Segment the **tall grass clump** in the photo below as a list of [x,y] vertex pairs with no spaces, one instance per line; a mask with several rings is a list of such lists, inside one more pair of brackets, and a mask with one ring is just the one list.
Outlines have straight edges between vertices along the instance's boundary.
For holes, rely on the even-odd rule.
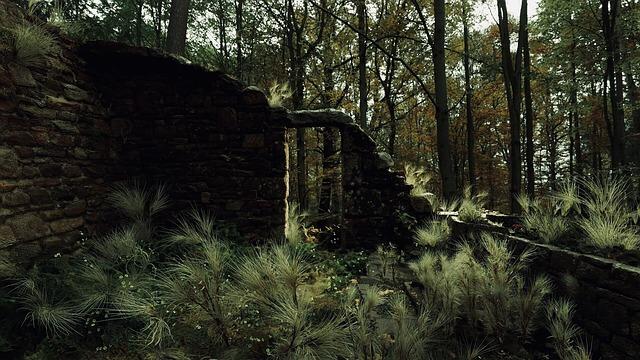
[[451,230],[447,220],[435,220],[425,225],[423,225],[417,228],[414,233],[414,240],[420,245],[430,247],[436,247],[441,244],[447,241],[451,235]]
[[557,213],[567,206],[571,206],[566,210],[568,211],[575,206],[568,202],[564,205],[557,206],[555,202],[549,199],[545,202],[530,199],[527,195],[518,195],[517,200],[523,213],[523,225],[526,230],[537,235],[545,243],[552,243],[563,237],[570,229],[569,220]]
[[[486,333],[495,336],[500,342],[516,333],[523,340],[529,339],[534,331],[539,327],[544,303],[551,290],[551,284],[548,278],[540,276],[527,279],[526,273],[534,252],[526,250],[517,255],[509,249],[505,241],[499,240],[485,233],[481,240],[482,248],[474,250],[468,243],[463,243],[453,255],[440,254],[430,251],[424,253],[420,259],[409,265],[423,289],[421,296],[423,302],[428,304],[451,324],[463,317],[473,327],[481,327]],[[453,325],[449,325],[448,329],[452,329]]]
[[562,238],[575,228],[581,232],[587,244],[600,248],[609,248],[618,247],[628,250],[634,250],[640,248],[640,240],[639,235],[633,223],[637,222],[639,211],[631,207],[628,200],[629,181],[621,177],[587,179],[576,182],[564,182],[558,190],[547,197],[540,200],[533,200],[524,195],[518,196],[518,201],[523,211],[523,225],[528,232],[538,235],[541,240],[546,243],[552,243]]
[[587,360],[591,359],[590,348],[579,336],[581,331],[577,326],[573,324],[573,319],[575,311],[574,304],[565,299],[554,299],[548,303],[546,307],[547,329],[550,335],[549,337],[556,352],[562,360]]
[[289,243],[294,244],[299,244],[305,241],[305,233],[306,229],[304,220],[307,216],[307,214],[301,210],[298,204],[296,202],[288,204],[286,212],[285,233],[285,238]]
[[628,204],[627,197],[630,183],[621,178],[604,178],[594,180],[584,181],[585,194],[582,198],[582,203],[585,210],[584,217],[578,222],[581,229],[586,236],[589,244],[602,248],[622,247],[627,250],[636,250],[640,245],[640,241],[638,233],[630,223],[634,213]]
[[464,190],[462,199],[459,206],[458,211],[458,215],[460,220],[467,223],[474,223],[482,221],[484,217],[483,216],[484,199],[486,198],[486,193],[472,194],[472,189],[468,185]]
[[404,168],[405,177],[405,181],[408,185],[412,186],[411,191],[411,195],[416,196],[424,196],[429,193],[428,189],[428,185],[432,179],[431,175],[427,173],[426,169],[421,168],[417,166],[410,164],[406,164]]
[[59,51],[59,47],[53,35],[48,32],[41,26],[34,24],[19,24],[12,31],[13,35],[12,40],[15,63],[25,66],[34,66],[41,65],[45,60],[46,56],[52,54],[57,51]]
[[293,93],[288,83],[281,83],[273,82],[269,89],[269,94],[267,98],[269,106],[274,108],[278,107],[282,107],[286,101],[292,97]]

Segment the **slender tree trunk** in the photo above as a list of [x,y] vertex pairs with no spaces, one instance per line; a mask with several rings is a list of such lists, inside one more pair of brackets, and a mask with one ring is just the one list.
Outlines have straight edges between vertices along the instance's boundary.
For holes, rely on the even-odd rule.
[[[531,91],[531,64],[529,42],[529,38],[528,23],[525,26],[525,34],[523,39],[524,73],[524,86],[525,108],[525,114],[526,152],[527,195],[533,197],[535,193],[535,181],[534,158],[534,124],[533,103]],[[524,2],[522,6],[527,6]],[[528,22],[528,18],[524,19]]]
[[143,10],[144,0],[137,0],[136,5],[137,6],[136,11],[136,46],[141,46],[142,44],[142,21],[143,23],[142,14]]
[[510,184],[511,210],[514,214],[520,211],[516,198],[520,194],[521,190],[522,159],[521,152],[520,128],[521,86],[522,52],[523,38],[525,34],[527,20],[527,0],[522,0],[520,19],[520,24],[518,34],[518,46],[515,57],[515,64],[511,57],[510,45],[511,47],[508,14],[505,0],[497,0],[501,48],[502,54],[502,64],[506,95],[509,106],[510,130]]
[[445,50],[445,33],[446,17],[445,0],[434,0],[434,17],[435,17],[433,45],[434,82],[435,86],[436,117],[437,131],[437,142],[439,165],[439,169],[442,181],[442,188],[444,198],[449,200],[454,198],[456,194],[456,186],[451,154],[449,131],[449,113],[447,87],[446,65]]
[[158,49],[162,48],[162,22],[163,6],[164,0],[156,0],[155,12],[154,21],[155,41],[155,45]]
[[358,22],[358,53],[359,63],[358,67],[359,73],[359,122],[363,130],[367,128],[368,97],[367,80],[367,74],[366,67],[367,63],[366,48],[366,40],[365,35],[367,30],[366,27],[366,0],[356,0],[356,6]]
[[571,97],[571,112],[573,128],[573,133],[571,134],[573,141],[573,145],[575,153],[575,166],[574,168],[575,172],[578,176],[582,175],[582,153],[580,120],[578,110],[577,93],[578,87],[576,73],[576,65],[572,56],[571,65],[571,76],[572,80]]
[[168,52],[180,55],[184,55],[185,51],[189,9],[190,0],[172,0],[171,3],[170,16],[167,37],[167,50]]
[[243,26],[243,10],[244,0],[236,0],[236,77],[241,80],[243,79],[243,54],[242,50],[243,34],[244,29]]
[[471,81],[470,59],[469,52],[469,41],[468,18],[468,4],[466,0],[463,5],[463,22],[464,44],[464,66],[465,78],[466,104],[467,156],[469,183],[473,194],[477,193],[475,154],[475,132],[473,114],[473,97]]
[[613,138],[611,144],[611,168],[615,170],[624,165],[624,116],[622,108],[622,102],[621,85],[622,81],[620,72],[617,69],[617,61],[619,58],[619,52],[616,45],[617,39],[616,22],[619,5],[619,0],[601,0],[602,10],[602,23],[607,53],[607,63],[606,70],[610,87],[609,92],[613,119],[612,123],[613,127]]

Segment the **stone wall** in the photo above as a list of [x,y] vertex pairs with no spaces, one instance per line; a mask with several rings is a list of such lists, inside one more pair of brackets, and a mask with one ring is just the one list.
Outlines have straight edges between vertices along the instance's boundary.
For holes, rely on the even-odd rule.
[[248,240],[263,240],[282,231],[284,221],[286,190],[285,113],[269,107],[264,93],[257,88],[249,87],[218,71],[208,71],[196,66],[182,64],[174,58],[158,55],[153,50],[138,48],[126,48],[119,44],[107,43],[92,43],[80,50],[89,64],[88,68],[100,90],[102,102],[108,107],[113,153],[119,154],[119,164],[109,176],[115,179],[127,177],[141,177],[151,182],[166,183],[178,208],[186,208],[194,204],[210,209],[217,218],[233,223]]
[[[5,43],[0,44],[0,195],[0,251],[9,251],[16,260],[28,261],[39,254],[48,254],[59,251],[100,230],[102,223],[112,227],[112,217],[103,200],[110,186],[117,182],[135,178],[151,183],[162,183],[168,186],[175,208],[188,207],[192,204],[209,208],[218,219],[232,221],[247,239],[265,239],[283,232],[286,192],[285,113],[269,109],[264,93],[254,88],[247,88],[227,75],[183,63],[177,59],[149,50],[108,43],[90,43],[79,49],[61,34],[58,38],[61,48],[37,66],[22,66],[13,61],[10,46]],[[23,15],[10,4],[2,10],[3,19],[17,19]]]
[[374,247],[379,244],[400,241],[410,238],[405,236],[403,226],[399,221],[398,213],[401,211],[410,212],[409,199],[410,186],[406,185],[402,173],[392,170],[393,162],[389,155],[378,151],[375,141],[369,136],[346,114],[337,110],[328,109],[324,110],[290,112],[289,117],[289,127],[331,127],[339,129],[341,147],[340,152],[342,168],[342,246]]
[[[13,255],[20,260],[26,260],[45,251],[56,251],[60,248],[80,240],[84,228],[97,220],[96,210],[101,206],[100,195],[105,192],[106,186],[103,176],[105,167],[110,163],[109,130],[105,107],[101,104],[89,77],[81,70],[81,62],[73,52],[71,43],[60,37],[61,51],[48,57],[38,66],[25,67],[13,62],[6,44],[0,47],[0,116],[0,249],[10,248]],[[23,15],[13,7],[1,9],[9,19],[18,19]]]
[[501,230],[493,233],[507,240],[517,248],[531,247],[536,250],[537,255],[532,266],[534,271],[549,274],[555,281],[556,287],[555,291],[566,296],[577,304],[577,321],[593,344],[593,348],[596,358],[611,360],[634,360],[640,358],[640,268],[629,266],[616,261],[592,255],[578,253],[551,245],[539,244],[529,240],[505,234],[503,229],[486,225],[471,225],[453,221],[456,234],[467,234],[471,232]]

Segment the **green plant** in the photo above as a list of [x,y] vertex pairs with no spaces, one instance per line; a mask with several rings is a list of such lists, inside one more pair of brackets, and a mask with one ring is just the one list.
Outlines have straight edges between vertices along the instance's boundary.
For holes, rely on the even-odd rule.
[[409,164],[406,164],[404,168],[405,177],[405,181],[407,184],[412,186],[410,193],[414,196],[424,196],[428,194],[427,186],[432,179],[431,175],[428,174],[426,170],[417,166]]
[[633,250],[638,248],[640,244],[640,239],[637,232],[629,226],[627,219],[618,217],[599,215],[595,215],[591,217],[580,221],[580,226],[590,244],[600,248],[610,248],[619,246],[627,250]]
[[580,215],[582,211],[581,205],[582,203],[578,190],[578,187],[576,183],[572,181],[567,181],[562,183],[561,184],[559,190],[554,193],[551,198],[554,200],[557,205],[560,215],[567,216],[573,213]]
[[375,319],[376,313],[383,300],[378,288],[374,286],[368,287],[362,294],[356,286],[352,286],[347,290],[343,305],[345,317],[352,342],[352,353],[355,359],[373,359],[382,352],[382,346],[380,334],[377,333]]
[[640,240],[636,231],[629,223],[634,216],[627,203],[627,191],[630,184],[622,178],[604,178],[583,182],[586,192],[582,199],[586,212],[585,217],[579,221],[580,228],[586,236],[589,243],[599,248],[609,248],[619,246],[628,250],[637,249],[640,245]]
[[41,26],[33,24],[22,24],[17,26],[13,31],[13,37],[12,41],[14,53],[14,58],[17,63],[26,66],[39,65],[44,61],[46,56],[60,50],[54,37]]
[[293,91],[292,91],[287,83],[282,84],[275,82],[273,82],[269,89],[268,103],[270,107],[282,107],[285,101],[289,99],[293,95]]
[[426,306],[417,311],[410,307],[405,296],[401,295],[395,295],[389,303],[389,314],[392,320],[393,324],[391,332],[393,337],[393,342],[390,343],[387,350],[388,358],[393,360],[410,359],[424,359],[431,358],[437,350],[436,343],[441,342],[444,336],[443,332],[443,328],[449,324],[450,320],[445,314],[433,312]]
[[546,305],[547,328],[554,348],[559,357],[563,360],[582,360],[591,358],[589,346],[579,339],[580,329],[573,324],[573,320],[575,309],[574,304],[565,299],[554,299]]
[[307,213],[301,211],[299,206],[296,202],[288,204],[286,212],[285,233],[285,238],[289,243],[294,244],[301,244],[305,239],[305,232],[306,230],[304,221],[307,216]]
[[396,248],[390,245],[386,246],[379,245],[376,249],[376,254],[380,260],[381,270],[380,277],[385,278],[389,270],[391,270],[391,278],[395,280],[395,266],[399,261],[401,256],[397,252]]
[[554,201],[554,197],[545,202],[530,199],[528,195],[518,195],[517,200],[523,212],[523,225],[528,232],[537,234],[544,243],[552,243],[558,240],[568,232],[570,228],[568,222],[570,221],[564,217],[557,214],[556,208],[563,209],[567,207],[567,213],[574,207],[567,194],[567,199]]
[[414,240],[419,244],[425,246],[431,247],[435,247],[443,243],[448,240],[451,235],[451,230],[449,225],[446,220],[439,221],[435,220],[428,224],[429,225],[424,225],[416,229],[414,235]]
[[458,215],[460,220],[464,222],[470,223],[474,223],[482,221],[484,219],[483,214],[484,199],[487,195],[484,193],[476,194],[472,194],[471,187],[466,187],[463,194],[463,198],[460,203],[458,210]]

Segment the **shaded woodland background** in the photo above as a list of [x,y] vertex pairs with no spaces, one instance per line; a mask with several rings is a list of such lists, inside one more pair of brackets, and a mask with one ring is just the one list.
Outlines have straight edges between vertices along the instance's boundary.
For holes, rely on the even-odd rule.
[[[449,198],[458,197],[466,186],[488,193],[487,207],[506,211],[518,209],[510,194],[545,194],[570,177],[589,177],[613,172],[632,175],[637,172],[640,130],[640,48],[640,5],[637,0],[541,0],[535,17],[525,11],[515,14],[504,1],[442,0],[105,0],[18,2],[34,15],[61,25],[63,31],[82,40],[101,39],[163,49],[183,56],[206,67],[221,69],[284,98],[283,104],[291,109],[339,108],[354,116],[362,127],[395,159],[398,168],[411,163],[425,168],[434,178],[432,190]],[[322,177],[323,149],[336,142],[335,133],[318,128],[291,134],[292,166],[297,167],[292,198],[306,208],[317,207]]]

